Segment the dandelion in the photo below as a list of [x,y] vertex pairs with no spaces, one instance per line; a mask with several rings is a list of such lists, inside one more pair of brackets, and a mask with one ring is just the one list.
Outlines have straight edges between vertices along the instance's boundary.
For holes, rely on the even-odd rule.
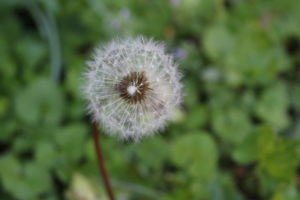
[[115,134],[124,139],[130,139],[138,140],[144,136],[150,135],[164,128],[167,122],[171,117],[172,113],[179,105],[181,101],[181,85],[180,80],[181,76],[174,61],[172,56],[165,53],[164,45],[142,37],[121,40],[117,40],[109,43],[97,49],[91,61],[88,62],[88,69],[85,74],[85,79],[84,92],[89,104],[88,109],[96,123],[100,123],[105,128],[109,134]]

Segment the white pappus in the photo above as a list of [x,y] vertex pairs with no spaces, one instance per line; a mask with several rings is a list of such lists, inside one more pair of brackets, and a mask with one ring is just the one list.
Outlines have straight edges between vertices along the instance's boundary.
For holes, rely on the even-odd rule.
[[105,128],[108,134],[115,134],[124,139],[129,139],[138,140],[144,136],[150,135],[165,127],[166,123],[171,117],[172,112],[180,105],[182,94],[181,95],[182,86],[180,82],[181,76],[174,61],[172,56],[165,53],[164,45],[155,41],[141,37],[136,38],[122,39],[115,40],[97,48],[91,60],[87,63],[88,67],[84,75],[85,82],[83,88],[85,97],[88,101],[88,109],[93,118],[93,120]]

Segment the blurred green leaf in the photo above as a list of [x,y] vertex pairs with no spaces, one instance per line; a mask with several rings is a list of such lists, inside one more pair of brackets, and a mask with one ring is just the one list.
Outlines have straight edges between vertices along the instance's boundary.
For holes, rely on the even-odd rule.
[[3,97],[0,96],[0,118],[1,118],[5,115],[10,103],[9,104],[9,100],[7,98]]
[[285,185],[279,188],[275,193],[272,198],[272,200],[298,200],[300,197],[299,191],[296,186],[297,185],[292,184],[290,185]]
[[21,67],[26,68],[27,68],[27,70],[33,71],[36,66],[37,66],[38,62],[42,62],[41,61],[44,57],[46,53],[46,45],[40,41],[34,38],[30,37],[26,37],[18,43],[16,47],[17,54],[22,61],[22,64],[25,65]]
[[35,158],[37,162],[38,163],[45,168],[50,168],[54,166],[55,165],[55,161],[58,155],[58,153],[55,146],[51,143],[45,142],[40,142],[42,143],[38,143],[36,149],[35,153]]
[[220,110],[216,110],[213,114],[213,127],[217,134],[224,142],[228,142],[234,144],[238,144],[242,142],[247,135],[249,135],[252,127],[251,126],[250,122],[247,115],[246,114],[243,110],[233,107],[232,108]]
[[26,188],[28,193],[28,195],[36,196],[47,193],[47,192],[51,191],[52,187],[52,184],[50,175],[46,169],[39,165],[35,163],[31,163],[24,166],[24,168],[25,178],[27,186]]
[[234,180],[232,180],[232,177],[228,174],[224,173],[220,178],[221,185],[222,187],[222,191],[221,189],[222,194],[221,198],[218,199],[225,200],[241,200],[245,199],[243,197],[237,189],[235,185]]
[[274,177],[282,180],[289,181],[294,177],[296,169],[300,162],[299,157],[299,151],[298,153],[299,144],[295,141],[290,140],[281,138],[276,135],[271,128],[267,126],[263,126],[260,135],[258,139],[258,157],[261,167],[265,169]]
[[4,186],[6,190],[11,192],[16,198],[21,200],[24,199],[33,199],[39,195],[40,195],[51,190],[51,183],[50,177],[46,170],[40,166],[39,166],[34,163],[27,164],[22,166],[16,158],[10,155],[1,158],[0,163],[0,167],[1,179]]
[[[213,139],[206,133],[198,132],[194,132],[177,138],[173,142],[171,148],[171,158],[174,163],[180,167],[187,168],[189,174],[193,176],[199,177],[205,180],[208,180],[215,175],[214,174],[216,167],[218,156],[216,146]],[[192,146],[194,148],[188,148]]]
[[[154,138],[149,138],[145,140],[141,143],[139,144],[135,144],[131,146],[131,151],[137,155],[137,160],[138,158],[139,167],[141,171],[153,169],[151,170],[158,170],[162,167],[164,159],[165,160],[166,160],[169,154],[168,144],[163,140],[159,137],[152,137]],[[154,155],[152,149],[157,149],[158,151]],[[144,175],[149,175],[149,170],[145,172],[148,172]],[[149,169],[142,169],[146,167]]]
[[233,37],[230,32],[229,32],[225,26],[216,24],[216,25],[207,29],[204,36],[204,47],[208,55],[213,59],[217,60],[224,59],[230,52],[233,47],[235,41],[234,41]]
[[20,91],[15,100],[15,107],[16,113],[19,118],[26,123],[31,124],[46,123],[44,124],[53,125],[58,124],[61,120],[63,116],[64,108],[64,98],[60,90],[56,84],[49,80],[45,79],[39,79],[34,82],[28,87],[24,90]]
[[63,152],[60,153],[65,154],[66,154],[67,159],[69,159],[75,161],[79,159],[82,154],[85,142],[85,140],[88,130],[85,124],[77,123],[79,124],[74,124],[64,127],[59,130],[53,135],[54,139],[60,148]]
[[292,90],[291,93],[291,99],[292,103],[297,111],[300,112],[300,86],[298,85],[296,85],[292,87],[291,90]]
[[258,154],[258,140],[259,134],[258,132],[254,132],[250,134],[234,149],[232,156],[236,162],[240,163],[241,164],[249,164],[257,160]]
[[287,110],[289,101],[286,88],[285,85],[278,83],[279,84],[275,84],[269,88],[266,89],[262,94],[258,102],[256,107],[256,111],[257,115],[271,125],[277,129],[275,130],[281,130],[287,126],[289,122],[287,114]]
[[216,171],[217,167],[218,154],[215,142],[208,133],[198,132],[194,132],[186,135],[177,137],[172,143],[171,148],[171,153],[170,157],[173,163],[186,172],[186,176],[190,178],[192,182],[190,183],[191,189],[192,193],[200,195],[204,197],[208,195],[207,189],[212,182],[212,180],[215,176]]
[[201,127],[206,123],[207,117],[207,112],[205,108],[206,107],[202,107],[198,106],[199,107],[196,107],[192,110],[189,113],[186,117],[184,121],[184,126],[189,130],[194,130]]

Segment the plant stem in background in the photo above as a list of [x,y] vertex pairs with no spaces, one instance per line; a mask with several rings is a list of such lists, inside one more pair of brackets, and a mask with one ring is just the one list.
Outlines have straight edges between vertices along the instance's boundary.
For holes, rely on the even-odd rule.
[[47,40],[49,44],[49,48],[51,63],[51,75],[53,80],[58,82],[62,72],[62,70],[61,47],[56,22],[54,18],[53,14],[50,10],[46,8],[45,10],[40,7],[37,3],[32,3],[28,8],[30,11],[38,26],[39,30],[39,31],[43,37]]
[[95,148],[96,153],[98,162],[99,170],[102,176],[105,188],[110,200],[115,200],[112,188],[110,182],[108,174],[105,167],[105,163],[102,152],[101,148],[100,137],[99,138],[100,133],[98,133],[98,128],[96,123],[93,123],[92,127],[93,137]]

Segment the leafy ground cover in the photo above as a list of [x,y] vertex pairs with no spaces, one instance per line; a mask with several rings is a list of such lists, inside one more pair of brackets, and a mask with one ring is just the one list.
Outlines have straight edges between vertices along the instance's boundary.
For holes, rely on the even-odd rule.
[[96,45],[116,37],[143,35],[167,42],[168,51],[174,54],[184,75],[185,94],[183,109],[177,112],[172,123],[163,133],[138,143],[121,142],[111,137],[104,136],[102,141],[107,165],[118,199],[150,199],[183,200],[187,199],[214,200],[296,200],[300,199],[300,57],[300,1],[296,0],[142,0],[83,0],[79,1],[57,0],[1,0],[0,5],[0,190],[0,199],[11,200],[85,200],[106,199],[98,170],[92,141],[90,124],[80,90],[80,77],[87,59]]

